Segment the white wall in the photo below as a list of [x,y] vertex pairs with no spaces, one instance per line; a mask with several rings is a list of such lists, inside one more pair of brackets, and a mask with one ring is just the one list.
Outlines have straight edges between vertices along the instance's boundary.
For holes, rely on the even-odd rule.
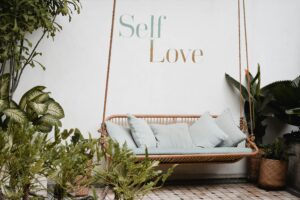
[[[208,110],[217,114],[229,106],[238,122],[239,114],[238,96],[234,93],[225,81],[224,76],[225,71],[238,78],[237,51],[237,0],[118,0],[111,71],[110,94],[108,100],[108,114],[138,113],[157,114],[199,114]],[[19,87],[17,96],[37,84],[46,85],[53,96],[65,109],[66,117],[63,122],[65,128],[78,127],[85,133],[91,132],[95,137],[99,136],[97,132],[101,121],[106,67],[107,62],[112,4],[112,0],[84,0],[82,4],[82,13],[69,23],[64,19],[58,19],[64,28],[62,32],[57,34],[54,42],[50,39],[42,42],[39,49],[44,53],[40,60],[47,68],[46,72],[37,68],[27,70]],[[262,84],[264,85],[276,80],[294,78],[300,74],[300,1],[294,0],[259,0],[247,2],[247,14],[250,60],[250,67],[252,72],[256,72],[257,62],[262,65]],[[119,36],[119,31],[127,30],[119,24],[119,17],[124,14],[133,14],[137,23],[149,23],[150,15],[160,16],[164,15],[168,18],[162,22],[161,38],[155,40],[155,55],[160,56],[169,48],[202,49],[204,54],[198,63],[180,63],[170,64],[149,62],[150,43],[149,38],[123,38]],[[217,173],[221,176],[241,176],[245,173],[244,162],[240,162],[234,165],[207,167],[203,171],[207,174]],[[285,127],[280,126],[281,131],[271,131],[273,135],[284,131]],[[37,38],[37,34],[32,37]],[[184,173],[189,173],[186,169]]]

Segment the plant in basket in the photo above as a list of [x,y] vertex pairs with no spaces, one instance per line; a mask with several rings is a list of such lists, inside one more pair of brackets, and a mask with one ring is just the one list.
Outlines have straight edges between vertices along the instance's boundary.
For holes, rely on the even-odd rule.
[[288,160],[288,155],[286,151],[285,150],[285,146],[282,138],[276,138],[276,140],[271,144],[265,146],[264,149],[264,153],[263,158],[261,162],[259,177],[259,181],[258,182],[260,187],[267,189],[280,189],[284,187],[286,183],[286,178],[288,165],[287,158]]

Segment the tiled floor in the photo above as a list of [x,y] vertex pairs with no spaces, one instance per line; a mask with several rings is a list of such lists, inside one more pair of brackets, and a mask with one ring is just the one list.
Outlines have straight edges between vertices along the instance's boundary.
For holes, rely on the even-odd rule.
[[[246,199],[253,200],[300,200],[299,198],[285,191],[267,191],[260,189],[253,185],[246,183],[241,184],[229,184],[213,185],[189,186],[166,186],[149,194],[142,199],[145,200],[202,200],[200,199],[207,200],[242,200]],[[113,199],[113,195],[111,193],[107,198],[107,200]]]

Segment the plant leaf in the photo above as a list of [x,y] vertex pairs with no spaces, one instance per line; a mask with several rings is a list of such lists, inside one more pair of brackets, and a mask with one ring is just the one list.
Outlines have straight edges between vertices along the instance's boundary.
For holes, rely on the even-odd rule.
[[10,79],[10,75],[8,74],[4,74],[4,76],[3,74],[1,78],[0,76],[0,99],[2,99],[7,100],[9,96],[9,91]]
[[55,126],[61,127],[62,124],[61,124],[60,120],[53,116],[54,115],[47,114],[43,116],[38,120],[38,124],[50,125]]
[[[235,88],[239,90],[240,88],[240,83],[230,76],[231,75],[225,74],[225,77],[228,83],[235,87]],[[248,93],[246,88],[242,85],[242,89],[241,92],[244,99],[247,100],[248,98]]]
[[4,109],[8,108],[9,103],[8,102],[8,101],[0,99],[0,114]]
[[6,109],[2,112],[12,120],[18,123],[23,124],[27,122],[28,120],[25,113],[19,109],[13,108],[8,108],[10,109]]
[[31,102],[30,101],[29,105],[34,111],[35,112],[39,115],[42,115],[46,113],[48,106],[46,104]]
[[60,104],[54,101],[50,101],[49,105],[48,103],[48,108],[46,113],[51,115],[59,119],[63,118],[65,115],[64,116],[64,111]]
[[21,109],[24,110],[28,102],[29,101],[30,101],[36,97],[42,94],[44,94],[43,90],[47,87],[44,86],[37,86],[33,88],[28,91],[22,96],[19,104]]

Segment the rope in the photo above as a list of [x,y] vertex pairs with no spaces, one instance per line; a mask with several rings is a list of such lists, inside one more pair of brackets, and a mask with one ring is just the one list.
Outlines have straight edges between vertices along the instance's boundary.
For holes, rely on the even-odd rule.
[[252,136],[253,134],[253,110],[252,99],[250,91],[251,88],[250,83],[249,66],[249,60],[248,45],[247,30],[246,15],[246,11],[245,0],[243,0],[243,4],[244,22],[244,27],[245,41],[246,59],[247,69],[246,73],[247,79],[247,86],[248,96],[250,115],[250,132]]
[[104,124],[106,115],[107,100],[108,94],[109,79],[111,62],[112,48],[113,40],[114,28],[115,14],[116,4],[116,0],[114,0],[113,3],[112,17],[111,28],[110,40],[109,47],[108,63],[107,66],[106,81],[105,92],[103,108],[102,124]]
[[103,107],[103,111],[101,128],[99,131],[101,134],[100,142],[101,148],[104,153],[104,157],[106,162],[110,162],[110,158],[106,151],[107,149],[108,142],[107,141],[107,131],[105,123],[106,113],[107,102],[108,92],[110,70],[111,62],[112,48],[113,40],[114,28],[115,14],[116,4],[116,0],[114,0],[113,3],[112,17],[111,28],[110,38],[109,49],[108,61],[107,65],[106,80],[105,91]]
[[240,12],[240,0],[238,0],[238,51],[239,57],[238,55],[239,59],[239,83],[240,99],[240,119],[244,118],[243,117],[243,104],[242,87],[242,77],[241,73],[242,75],[242,71],[241,54],[241,29]]

